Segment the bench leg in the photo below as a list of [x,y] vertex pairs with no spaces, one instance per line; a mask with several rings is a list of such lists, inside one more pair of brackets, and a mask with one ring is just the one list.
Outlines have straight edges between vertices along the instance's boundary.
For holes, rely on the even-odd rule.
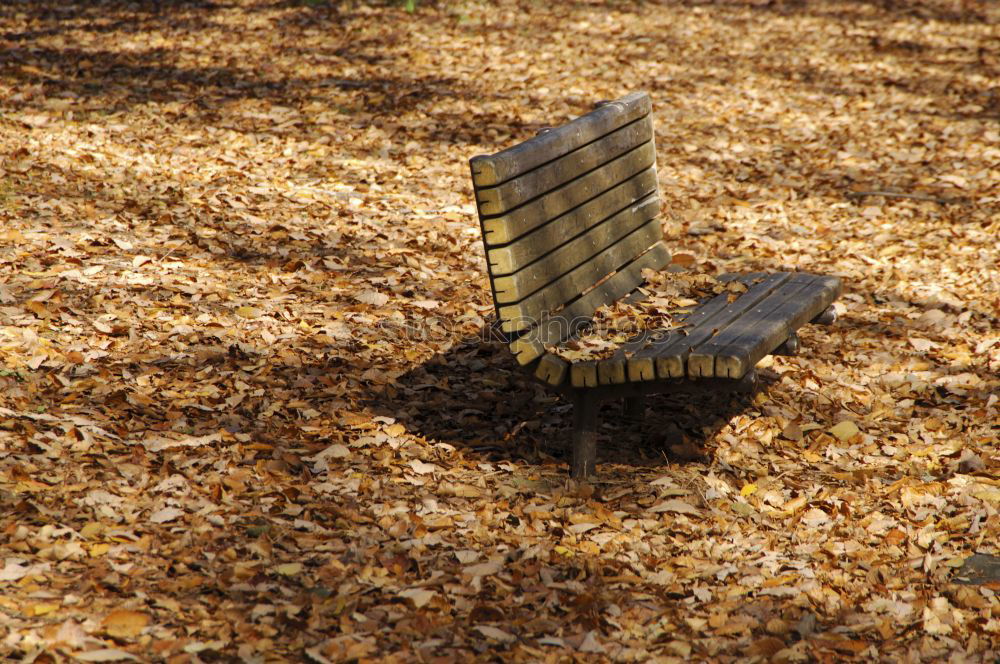
[[646,401],[645,396],[638,396],[634,397],[628,397],[623,400],[623,417],[627,420],[635,422],[641,422],[645,419]]
[[585,480],[595,474],[596,468],[596,456],[599,402],[592,398],[583,396],[575,400],[573,412],[573,426],[572,441],[573,445],[570,477],[576,480]]
[[797,355],[800,347],[800,342],[797,334],[792,333],[785,341],[772,352],[772,355],[793,356]]
[[738,381],[734,387],[735,392],[747,394],[751,394],[756,391],[759,381],[759,377],[756,369],[751,369]]
[[819,325],[832,325],[837,319],[837,314],[834,307],[830,306],[822,312],[812,319],[811,323]]

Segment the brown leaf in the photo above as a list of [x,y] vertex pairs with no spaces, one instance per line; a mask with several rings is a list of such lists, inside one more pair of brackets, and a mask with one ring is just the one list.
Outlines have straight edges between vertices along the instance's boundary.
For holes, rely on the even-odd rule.
[[102,628],[107,635],[115,638],[128,639],[137,637],[149,625],[150,621],[148,614],[134,610],[120,609],[109,613],[101,622]]

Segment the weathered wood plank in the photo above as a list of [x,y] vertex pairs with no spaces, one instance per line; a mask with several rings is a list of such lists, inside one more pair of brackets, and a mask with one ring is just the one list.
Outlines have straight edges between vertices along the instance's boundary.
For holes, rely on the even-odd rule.
[[606,136],[514,179],[494,187],[474,189],[481,216],[500,215],[565,184],[621,155],[651,141],[653,135],[651,119],[647,117],[625,126]]
[[[510,242],[557,217],[586,203],[600,194],[644,172],[655,184],[655,146],[651,140],[591,172],[499,217],[481,219],[484,241],[488,248]],[[627,203],[627,196],[635,190],[629,188],[618,200],[622,201],[619,210]],[[652,191],[644,185],[649,180],[644,180],[642,192],[636,192],[633,200]]]
[[[799,273],[793,276],[787,285],[778,290],[718,335],[696,349],[689,358],[689,373],[696,368],[701,374],[719,377],[738,378],[755,366],[757,362],[780,345],[792,333],[825,309],[840,294],[840,279]],[[714,369],[709,373],[709,358],[714,358]],[[781,292],[787,287],[788,293]]]
[[595,387],[598,385],[597,368],[597,361],[572,362],[570,369],[571,385],[576,388]]
[[[692,348],[703,342],[765,297],[782,283],[790,278],[789,273],[777,273],[765,276],[747,275],[748,280],[760,279],[759,283],[754,284],[734,302],[729,302],[727,294],[715,297],[684,317],[685,327],[668,333],[636,353],[628,362],[638,364],[645,358],[652,358],[656,365],[657,378],[682,377],[686,375],[687,358]],[[647,375],[647,369],[639,370],[642,375]]]
[[[653,331],[645,330],[620,346],[611,357],[605,360],[605,376],[624,374],[628,369],[625,363],[628,357],[637,350],[645,346]],[[598,361],[586,361],[571,363],[571,376],[575,376],[579,373],[583,376],[590,377],[591,365],[596,370]],[[642,300],[646,295],[639,290],[635,290],[628,296],[621,298],[622,302],[634,303]],[[600,384],[596,373],[594,373],[595,384]],[[613,365],[621,365],[616,368],[612,368]]]
[[[788,275],[788,279],[775,288],[764,297],[751,305],[740,307],[740,313],[721,326],[710,324],[713,329],[711,334],[699,334],[696,342],[691,344],[686,363],[687,375],[693,378],[714,377],[715,355],[719,348],[714,342],[720,339],[727,339],[726,343],[735,340],[746,331],[755,311],[759,312],[762,307],[767,311],[771,310],[776,302],[781,302],[795,296],[807,286],[810,280],[804,279],[799,275],[793,273]],[[740,299],[733,304],[740,304]]]
[[[655,378],[655,367],[652,361],[644,362],[632,362],[632,358],[637,352],[646,347],[657,334],[658,330],[645,330],[620,346],[611,357],[606,361],[610,364],[616,364],[621,366],[613,371],[613,375],[617,376],[621,371],[629,382],[644,380],[651,380]],[[633,304],[647,297],[640,288],[623,300]]]
[[[630,380],[653,380],[657,378],[682,377],[686,372],[686,356],[691,346],[687,341],[697,325],[723,315],[730,304],[727,295],[720,295],[705,302],[691,312],[678,316],[678,322],[683,323],[683,327],[670,331],[662,331],[655,334],[654,340],[635,352],[628,360]],[[781,277],[771,277],[770,281],[757,285],[754,281],[763,280],[768,276],[762,273],[749,273],[741,275],[723,275],[719,280],[739,279],[748,285],[751,302],[764,297]],[[738,310],[730,311],[730,315],[738,315]]]
[[555,157],[575,150],[641,117],[649,115],[651,111],[651,102],[647,93],[637,92],[605,105],[560,127],[553,129],[517,145],[492,155],[480,155],[470,159],[473,181],[477,187],[494,186],[533,169]]
[[508,276],[495,277],[493,281],[496,301],[502,304],[518,302],[580,265],[584,264],[627,235],[657,216],[660,204],[659,198],[654,195],[636,202],[628,208],[613,216],[533,263]]
[[614,301],[632,292],[642,281],[641,272],[645,269],[660,269],[670,262],[670,254],[662,242],[658,242],[648,251],[557,313],[546,316],[538,326],[511,342],[509,347],[520,365],[525,365],[544,354],[546,345],[561,343],[589,321],[596,308]]
[[625,382],[626,376],[623,363],[612,358],[597,361],[597,366],[598,382],[602,385],[621,384]]
[[[644,330],[618,347],[610,358],[598,362],[598,381],[602,384],[620,384],[628,381],[627,370],[627,360],[632,354],[646,345],[653,334],[651,330]],[[608,382],[602,381],[603,376]]]
[[656,170],[649,168],[582,205],[552,220],[526,235],[507,245],[487,250],[489,268],[492,275],[499,276],[510,274],[540,258],[562,244],[598,225],[603,225],[610,217],[626,212],[635,202],[657,193]]
[[542,320],[543,314],[554,311],[560,306],[569,302],[602,279],[641,254],[662,238],[662,230],[658,220],[654,218],[604,251],[517,303],[500,306],[497,315],[503,322],[503,330],[508,333],[533,327]]
[[535,371],[535,376],[541,380],[553,386],[560,386],[568,374],[569,364],[567,361],[553,354],[545,354],[539,361]]

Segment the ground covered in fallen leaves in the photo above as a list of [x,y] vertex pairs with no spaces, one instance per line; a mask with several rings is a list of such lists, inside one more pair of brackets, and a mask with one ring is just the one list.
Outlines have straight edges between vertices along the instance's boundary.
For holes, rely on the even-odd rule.
[[[494,2],[458,0],[416,5],[286,0],[237,0],[116,3],[12,0],[0,8],[0,653],[25,661],[651,661],[993,661],[1000,638],[1000,583],[987,571],[1000,542],[1000,285],[1000,7],[987,0],[683,2]],[[665,232],[691,273],[794,269],[840,275],[846,286],[836,326],[802,330],[803,357],[765,359],[761,390],[750,398],[671,396],[652,400],[645,424],[622,425],[606,405],[597,482],[581,487],[566,484],[569,406],[527,381],[489,331],[491,309],[466,160],[494,152],[635,89],[653,95]]]

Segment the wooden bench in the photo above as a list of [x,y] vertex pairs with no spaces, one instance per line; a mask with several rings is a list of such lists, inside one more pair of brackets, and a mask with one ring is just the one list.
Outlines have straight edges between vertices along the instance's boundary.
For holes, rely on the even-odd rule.
[[626,413],[641,416],[644,394],[696,385],[710,389],[753,389],[756,383],[755,364],[768,354],[797,352],[796,329],[809,322],[831,324],[835,317],[831,304],[842,291],[838,278],[800,273],[725,275],[719,278],[740,280],[748,289],[732,301],[726,293],[709,300],[686,315],[684,329],[642,335],[619,347],[610,359],[571,363],[546,351],[546,347],[566,341],[586,326],[597,308],[623,298],[638,298],[644,268],[663,269],[672,259],[662,241],[650,97],[644,93],[633,93],[616,101],[603,103],[590,113],[496,154],[472,157],[470,164],[499,329],[517,360],[540,381],[571,399],[574,404],[572,477],[585,478],[595,472],[598,405],[608,399],[625,398]]

